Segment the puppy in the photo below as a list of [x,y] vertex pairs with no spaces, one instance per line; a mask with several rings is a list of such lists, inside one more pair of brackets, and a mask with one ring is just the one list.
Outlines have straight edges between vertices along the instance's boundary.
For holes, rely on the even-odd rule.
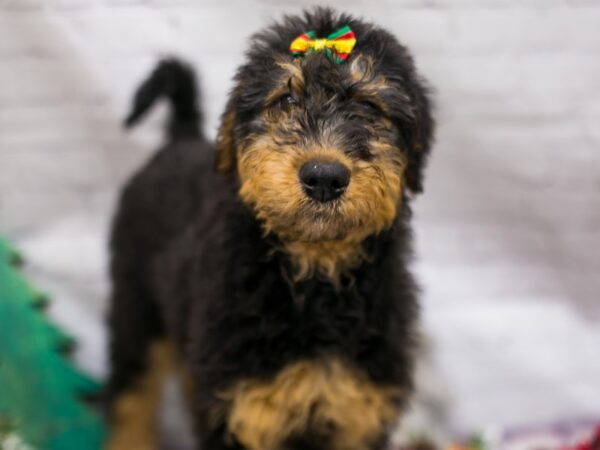
[[155,416],[163,378],[175,368],[183,375],[199,448],[263,450],[376,450],[384,447],[412,392],[418,309],[416,285],[407,267],[411,252],[409,196],[422,191],[423,169],[430,149],[433,126],[427,92],[408,51],[391,34],[371,24],[328,9],[317,9],[283,20],[252,37],[245,63],[238,69],[214,147],[202,134],[193,72],[176,60],[163,61],[139,89],[127,124],[133,125],[159,96],[167,97],[172,105],[168,144],[125,186],[113,226],[111,272],[113,288],[110,316],[111,373],[108,387],[112,430],[107,449],[150,449],[156,446]]

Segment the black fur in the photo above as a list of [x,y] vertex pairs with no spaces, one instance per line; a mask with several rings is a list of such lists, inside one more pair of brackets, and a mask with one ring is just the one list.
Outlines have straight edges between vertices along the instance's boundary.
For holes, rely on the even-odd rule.
[[127,128],[135,125],[161,96],[169,99],[172,109],[172,114],[168,129],[168,134],[171,139],[190,137],[199,138],[201,134],[200,123],[202,119],[198,106],[198,93],[193,70],[185,64],[175,59],[171,59],[162,61],[149,77],[138,89],[135,95],[132,109],[125,121]]
[[[166,334],[176,339],[195,380],[196,397],[194,401],[199,442],[208,449],[231,448],[239,445],[224,438],[224,423],[207,428],[208,410],[214,403],[216,393],[239,379],[271,376],[289,363],[300,359],[335,356],[366,372],[373,382],[411,390],[417,315],[417,288],[407,268],[411,253],[408,202],[404,202],[393,229],[366,240],[363,244],[370,258],[343,279],[339,289],[318,275],[294,284],[289,275],[289,262],[283,254],[272,250],[279,244],[275,235],[265,236],[253,212],[237,198],[238,180],[214,173],[214,147],[201,136],[193,82],[189,69],[172,60],[162,63],[138,91],[128,123],[133,124],[160,95],[167,95],[173,103],[172,140],[125,187],[115,220],[111,239],[113,294],[110,316],[112,369],[109,385],[110,398],[129,388],[145,367],[145,350],[152,341]],[[261,100],[270,87],[273,52],[287,53],[292,38],[311,28],[324,35],[348,23],[358,36],[357,51],[373,54],[378,70],[404,90],[412,101],[397,106],[389,99],[399,130],[399,139],[421,148],[409,148],[408,186],[415,192],[422,190],[422,170],[430,145],[432,126],[427,98],[408,53],[390,34],[351,17],[320,9],[301,17],[288,18],[253,39],[254,44],[236,78],[237,85],[229,104],[236,107],[236,138],[241,139],[252,130]],[[326,436],[308,434],[290,439],[289,449],[326,449]]]

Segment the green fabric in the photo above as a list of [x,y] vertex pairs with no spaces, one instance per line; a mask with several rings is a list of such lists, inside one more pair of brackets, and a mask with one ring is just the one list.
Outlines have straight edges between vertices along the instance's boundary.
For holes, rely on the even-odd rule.
[[351,28],[347,25],[340,29],[330,34],[327,38],[328,40],[332,40],[344,35],[350,32]]
[[16,263],[20,260],[17,253],[4,241],[0,240],[0,422],[10,424],[16,433],[29,445],[40,450],[95,450],[101,448],[104,435],[104,426],[98,415],[87,409],[81,400],[82,396],[99,394],[100,387],[97,383],[79,372],[66,361],[61,352],[73,345],[73,340],[46,320],[39,308],[46,303],[45,296],[31,287],[18,272]]

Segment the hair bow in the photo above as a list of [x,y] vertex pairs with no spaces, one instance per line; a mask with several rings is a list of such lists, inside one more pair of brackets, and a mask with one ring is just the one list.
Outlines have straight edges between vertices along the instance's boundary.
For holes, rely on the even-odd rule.
[[324,50],[328,56],[332,58],[338,64],[346,60],[354,47],[356,42],[355,34],[348,25],[332,33],[326,38],[317,38],[316,33],[311,31],[303,33],[295,39],[290,46],[290,51],[294,57],[300,56],[315,51]]

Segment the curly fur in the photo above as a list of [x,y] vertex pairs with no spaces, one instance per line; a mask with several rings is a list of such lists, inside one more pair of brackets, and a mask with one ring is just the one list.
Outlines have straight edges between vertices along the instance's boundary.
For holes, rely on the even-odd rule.
[[[244,380],[218,397],[224,399],[225,412],[228,416],[228,432],[235,436],[246,448],[267,450],[281,448],[291,436],[300,436],[308,427],[321,434],[323,447],[335,449],[367,448],[380,438],[380,431],[393,423],[399,413],[395,406],[402,394],[398,388],[391,387],[383,390],[376,386],[362,373],[354,373],[344,364],[334,358],[324,360],[303,361],[288,366],[269,382],[258,380]],[[336,440],[328,439],[328,428],[335,427],[337,431]]]
[[[407,267],[411,253],[410,208],[406,191],[420,192],[433,127],[426,92],[407,51],[388,33],[366,22],[322,8],[286,19],[255,36],[245,64],[238,71],[215,147],[201,136],[196,102],[181,95],[180,84],[188,94],[195,92],[191,70],[173,60],[152,75],[134,104],[134,111],[147,109],[151,102],[139,100],[167,96],[175,107],[169,142],[125,187],[115,219],[111,239],[113,292],[110,314],[111,340],[110,411],[135,388],[148,369],[148,352],[154,343],[167,337],[173,341],[193,383],[192,402],[199,448],[264,450],[291,449],[380,450],[386,443],[390,426],[408,400],[412,382],[418,310],[416,285]],[[343,162],[352,171],[352,180],[342,200],[332,206],[309,204],[298,185],[296,171],[301,162],[315,155]],[[359,39],[349,60],[337,66],[319,53],[294,62],[287,52],[292,38],[309,29],[323,36],[347,23]],[[291,110],[282,110],[277,101],[291,89],[305,102]],[[158,72],[170,82],[154,82]],[[197,120],[190,128],[190,116]]]

